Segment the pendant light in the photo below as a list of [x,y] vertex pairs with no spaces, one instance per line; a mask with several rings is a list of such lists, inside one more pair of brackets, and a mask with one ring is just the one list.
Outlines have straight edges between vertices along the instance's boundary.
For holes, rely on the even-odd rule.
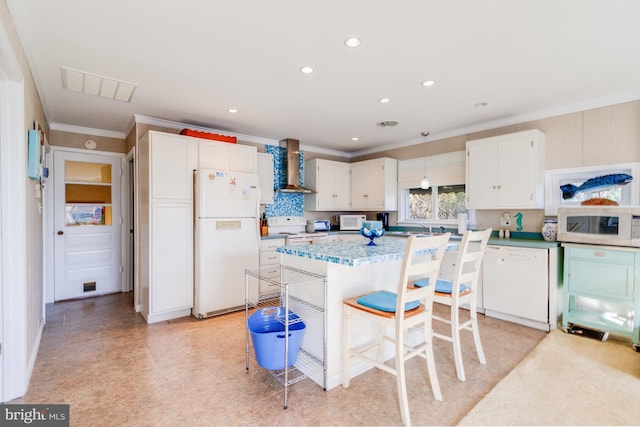
[[421,181],[420,185],[421,189],[427,190],[430,186],[430,182],[426,175],[426,157],[424,157],[423,160],[424,164],[423,162],[424,167],[423,168],[424,176]]
[[[423,167],[422,171],[424,172],[424,176],[420,182],[420,187],[424,190],[428,190],[431,185],[430,181],[429,183],[429,178],[427,178],[427,158],[423,156],[422,161],[422,167]],[[425,131],[420,133],[425,138],[429,136],[429,131]]]

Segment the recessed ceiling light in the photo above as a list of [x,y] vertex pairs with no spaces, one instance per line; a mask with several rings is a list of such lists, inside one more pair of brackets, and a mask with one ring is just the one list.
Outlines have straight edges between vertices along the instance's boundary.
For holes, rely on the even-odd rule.
[[426,137],[431,133],[428,131],[423,131],[422,133],[421,131],[421,136]]
[[309,74],[314,72],[314,71],[313,67],[308,66],[304,66],[300,68],[300,71],[305,74]]
[[357,141],[360,139],[357,137],[352,137],[352,139],[351,137],[352,141]]
[[229,107],[228,112],[233,113],[237,113],[238,111],[238,110],[234,108],[230,108]]
[[355,37],[351,37],[346,39],[345,38],[344,45],[351,48],[359,46],[361,42],[360,39],[359,39]]
[[421,85],[426,87],[427,86],[431,86],[435,84],[435,81],[433,80],[426,80],[421,83]]
[[381,103],[386,103],[390,102],[390,99],[385,97],[386,98],[380,98],[379,101]]
[[476,103],[474,106],[478,108],[486,107],[489,104],[486,102],[479,102],[480,103]]

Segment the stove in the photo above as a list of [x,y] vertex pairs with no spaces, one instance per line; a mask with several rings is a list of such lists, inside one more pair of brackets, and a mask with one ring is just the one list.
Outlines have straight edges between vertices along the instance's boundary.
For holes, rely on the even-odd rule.
[[286,245],[299,244],[305,244],[320,243],[326,241],[328,236],[328,232],[306,232],[306,226],[307,222],[304,217],[294,216],[280,216],[276,217],[271,217],[267,219],[267,222],[270,236],[277,235],[282,235],[286,236]]

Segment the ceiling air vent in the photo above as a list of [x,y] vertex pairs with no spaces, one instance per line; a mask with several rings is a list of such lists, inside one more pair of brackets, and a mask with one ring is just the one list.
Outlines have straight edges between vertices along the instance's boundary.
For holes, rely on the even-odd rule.
[[383,121],[376,123],[377,126],[382,127],[393,127],[398,125],[398,122],[396,121],[390,120],[392,121]]

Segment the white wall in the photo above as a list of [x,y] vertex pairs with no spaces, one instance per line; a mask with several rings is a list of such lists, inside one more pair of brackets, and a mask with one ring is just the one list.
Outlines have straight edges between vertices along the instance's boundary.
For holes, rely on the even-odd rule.
[[25,394],[35,361],[44,324],[43,281],[43,235],[40,192],[36,189],[36,182],[28,179],[26,170],[27,130],[33,127],[34,120],[39,122],[46,134],[48,129],[41,103],[36,91],[35,85],[5,2],[0,2],[0,43],[2,71],[11,70],[11,75],[2,77],[10,80],[12,89],[17,89],[15,107],[7,118],[12,135],[5,141],[11,146],[5,146],[2,153],[11,157],[3,159],[3,198],[9,193],[9,203],[2,205],[3,282],[3,324],[4,390],[3,400],[7,401]]

